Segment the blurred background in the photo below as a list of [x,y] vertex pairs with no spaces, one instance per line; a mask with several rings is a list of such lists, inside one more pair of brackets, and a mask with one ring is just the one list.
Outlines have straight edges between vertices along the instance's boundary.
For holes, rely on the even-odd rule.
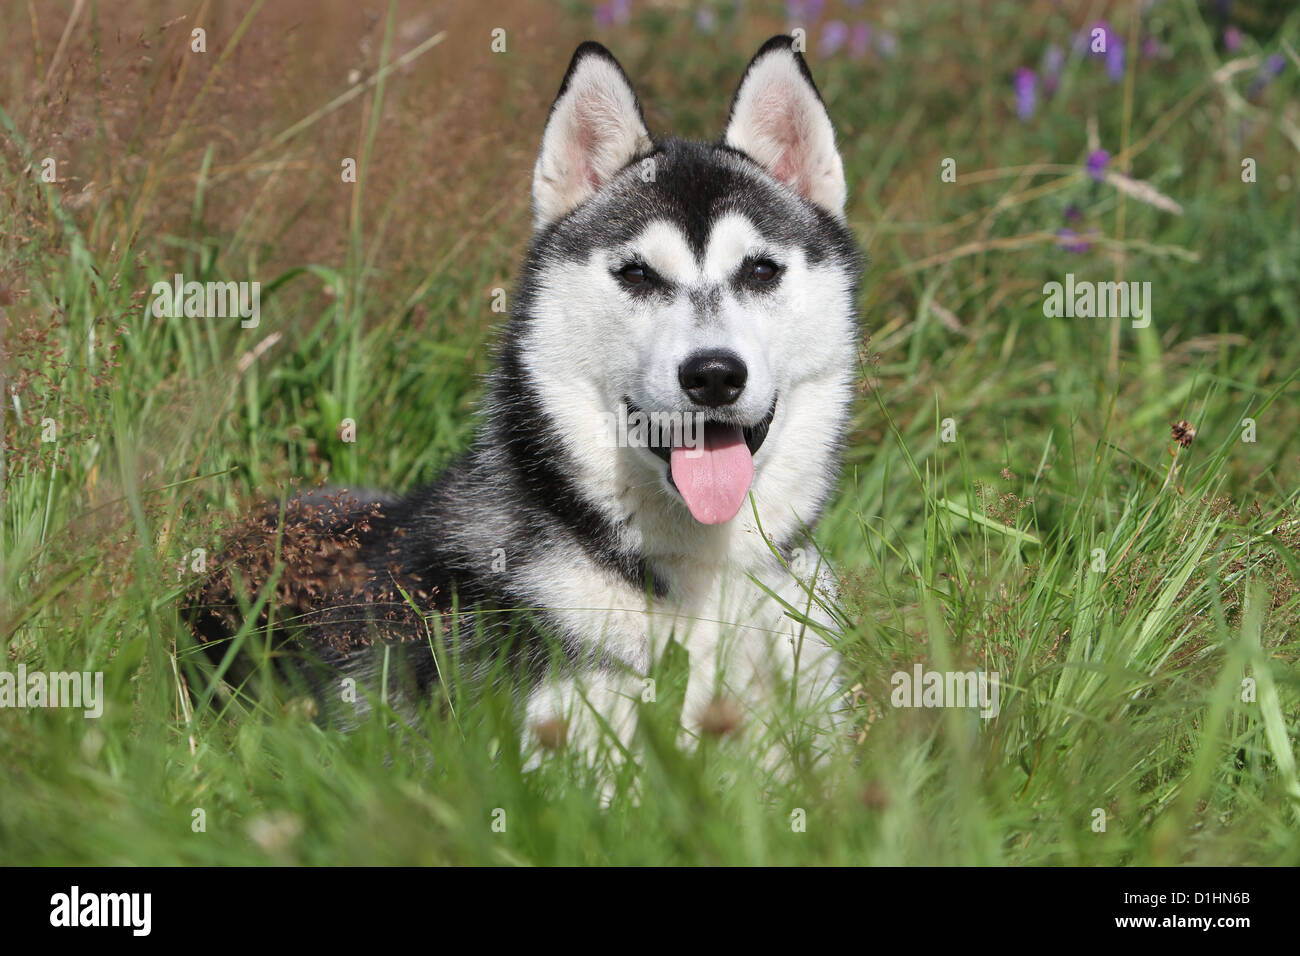
[[[542,123],[573,46],[590,37],[608,44],[634,79],[653,132],[715,138],[746,60],[772,32],[803,29],[811,65],[836,122],[850,180],[849,217],[871,258],[863,304],[874,372],[894,405],[926,408],[935,394],[995,432],[1012,406],[1032,415],[1045,388],[1075,394],[1073,412],[1098,429],[1115,386],[1124,405],[1174,414],[1184,370],[1207,362],[1288,362],[1300,320],[1293,292],[1300,285],[1299,138],[1291,3],[1166,0],[1123,3],[670,2],[427,4],[385,4],[116,2],[9,2],[2,11],[1,100],[19,137],[5,136],[8,201],[0,282],[21,326],[49,319],[20,308],[69,241],[63,222],[76,224],[87,254],[112,265],[111,281],[133,285],[125,314],[77,317],[105,350],[120,347],[119,328],[141,327],[139,292],[169,276],[261,280],[272,320],[250,334],[210,328],[206,348],[247,352],[278,331],[270,362],[291,380],[308,364],[319,394],[288,388],[255,419],[227,404],[216,436],[238,463],[302,474],[406,483],[433,473],[465,441],[473,375],[487,368],[491,289],[505,287],[528,235],[528,181]],[[167,389],[172,410],[162,429],[207,424],[239,356],[188,358],[163,328],[148,368],[136,368],[130,387]],[[1115,322],[1048,320],[1038,314],[1044,282],[1078,278],[1152,281],[1156,319],[1149,330],[1120,332]],[[338,419],[424,417],[428,382],[451,377],[459,400],[426,443],[329,442]],[[91,426],[72,408],[92,394],[64,394],[66,433]],[[45,194],[32,158],[56,159],[57,188]],[[393,380],[362,395],[362,375],[393,362]],[[365,162],[358,189],[340,180],[345,157]],[[367,337],[366,357],[347,347],[357,322]],[[149,431],[142,444],[173,448],[173,438]],[[194,28],[206,30],[206,53],[192,51]],[[21,422],[30,427],[41,397],[31,397]],[[1255,160],[1254,183],[1242,183],[1244,159]],[[346,334],[325,336],[321,317]],[[1100,29],[1108,52],[1092,53]]]

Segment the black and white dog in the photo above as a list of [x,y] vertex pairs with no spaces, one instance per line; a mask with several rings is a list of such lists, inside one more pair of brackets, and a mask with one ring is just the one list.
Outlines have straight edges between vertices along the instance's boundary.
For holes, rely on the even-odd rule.
[[591,748],[605,729],[630,734],[649,665],[671,635],[690,654],[684,718],[689,726],[720,695],[762,719],[765,703],[796,699],[814,712],[834,699],[838,658],[821,632],[792,618],[791,607],[818,619],[819,560],[792,560],[832,490],[853,390],[860,253],[843,216],[847,186],[829,115],[791,38],[775,37],[760,48],[741,80],[721,143],[652,139],[626,74],[605,47],[587,42],[577,49],[547,121],[533,177],[534,236],[519,276],[510,321],[490,384],[484,425],[472,447],[435,485],[402,497],[309,494],[229,547],[223,571],[209,581],[194,621],[205,642],[226,639],[243,624],[231,597],[236,580],[255,594],[269,572],[272,539],[286,567],[273,599],[283,631],[341,675],[373,673],[377,647],[399,647],[418,694],[436,677],[429,637],[456,620],[465,661],[505,654],[529,665],[528,720],[535,725],[564,720],[571,744]]

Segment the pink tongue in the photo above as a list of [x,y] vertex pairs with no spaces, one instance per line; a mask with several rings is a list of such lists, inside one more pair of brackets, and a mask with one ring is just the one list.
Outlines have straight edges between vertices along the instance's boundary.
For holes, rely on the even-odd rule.
[[711,424],[705,425],[702,443],[691,449],[675,445],[670,452],[670,464],[673,481],[695,520],[708,525],[724,523],[734,518],[744,503],[754,476],[753,460],[740,427]]

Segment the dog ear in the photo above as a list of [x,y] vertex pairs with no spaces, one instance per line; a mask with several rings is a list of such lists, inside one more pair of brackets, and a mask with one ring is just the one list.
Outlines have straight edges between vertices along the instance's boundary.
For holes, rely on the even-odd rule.
[[841,219],[846,198],[846,183],[831,121],[802,56],[796,51],[791,36],[777,36],[764,43],[747,68],[732,103],[724,143],[749,155],[772,175],[805,198]]
[[577,48],[548,117],[534,171],[532,191],[535,230],[541,230],[579,205],[636,157],[653,149],[638,101],[621,66],[605,47],[589,40]]

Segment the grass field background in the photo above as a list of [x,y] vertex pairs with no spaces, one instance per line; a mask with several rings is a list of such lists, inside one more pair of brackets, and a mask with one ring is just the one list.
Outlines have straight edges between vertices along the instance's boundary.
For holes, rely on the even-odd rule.
[[[0,669],[103,671],[107,702],[97,721],[68,710],[0,708],[0,863],[1300,864],[1300,635],[1300,97],[1300,15],[1284,3],[732,3],[386,4],[58,0],[0,7],[0,307],[3,311],[4,492],[0,525]],[[432,478],[468,442],[499,316],[491,309],[529,237],[528,180],[543,121],[573,46],[590,37],[611,46],[638,88],[652,132],[716,138],[744,64],[766,37],[804,27],[811,66],[837,125],[850,186],[848,216],[867,253],[860,391],[842,481],[817,537],[842,577],[841,643],[853,689],[855,736],[842,759],[774,781],[756,772],[742,734],[679,751],[670,707],[648,712],[643,755],[604,808],[597,774],[563,751],[532,773],[521,770],[518,719],[505,695],[448,694],[410,725],[375,717],[350,735],[317,726],[301,700],[234,701],[198,663],[177,603],[197,582],[194,548],[215,556],[236,518],[256,503],[323,482],[405,489]],[[914,666],[999,671],[1000,715],[891,707],[890,674]],[[148,290],[173,277],[262,282],[262,321],[153,317]],[[1066,278],[1151,282],[1153,321],[1045,317],[1043,285]],[[1089,30],[1101,23],[1112,52],[1092,55]],[[1188,445],[1172,438],[1180,420],[1196,430]],[[356,421],[357,441],[340,441],[342,419]],[[191,50],[193,28],[206,29],[206,53]],[[358,162],[356,184],[339,176],[345,158]]]

